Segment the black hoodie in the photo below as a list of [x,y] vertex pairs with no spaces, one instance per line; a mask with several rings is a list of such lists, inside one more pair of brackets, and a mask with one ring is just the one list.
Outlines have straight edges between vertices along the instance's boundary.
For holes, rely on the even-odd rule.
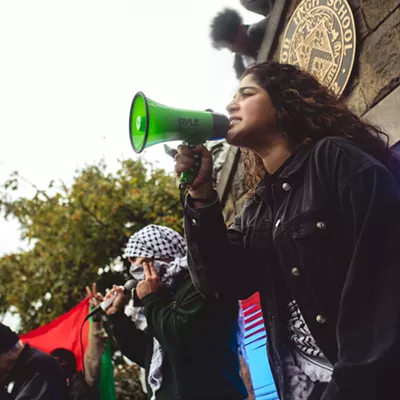
[[[0,390],[0,400],[67,400],[67,388],[65,379],[62,371],[57,361],[53,357],[27,345],[25,347],[18,358],[15,364],[1,385]],[[8,392],[7,388],[10,388]]]

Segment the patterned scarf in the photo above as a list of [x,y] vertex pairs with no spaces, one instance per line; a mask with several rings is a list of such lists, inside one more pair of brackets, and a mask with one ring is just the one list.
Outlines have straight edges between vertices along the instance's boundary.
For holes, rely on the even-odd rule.
[[[186,244],[182,236],[172,229],[163,226],[155,225],[148,225],[130,237],[124,253],[125,257],[144,257],[153,259],[155,268],[163,285],[168,286],[172,285],[176,276],[183,270],[188,268],[186,254]],[[164,352],[159,342],[154,337],[153,342],[153,353],[148,378],[148,382],[153,394],[151,400],[155,400],[157,390],[159,390],[162,384],[162,365],[164,357]],[[144,280],[144,272],[142,266],[136,266],[132,265],[130,269],[131,275],[139,281]],[[173,260],[169,263],[165,263],[165,259]]]

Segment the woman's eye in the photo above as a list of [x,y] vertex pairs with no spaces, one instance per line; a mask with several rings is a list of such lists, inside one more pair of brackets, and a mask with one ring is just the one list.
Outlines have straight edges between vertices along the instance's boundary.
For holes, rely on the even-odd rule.
[[248,92],[243,92],[242,95],[243,99],[244,98],[248,97],[252,95],[252,93]]

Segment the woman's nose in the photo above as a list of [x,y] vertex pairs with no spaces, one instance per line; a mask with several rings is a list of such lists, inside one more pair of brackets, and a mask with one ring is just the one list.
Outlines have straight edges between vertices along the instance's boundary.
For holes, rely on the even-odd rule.
[[237,111],[239,107],[238,103],[236,99],[234,99],[227,105],[226,109],[229,114],[231,114],[236,111]]

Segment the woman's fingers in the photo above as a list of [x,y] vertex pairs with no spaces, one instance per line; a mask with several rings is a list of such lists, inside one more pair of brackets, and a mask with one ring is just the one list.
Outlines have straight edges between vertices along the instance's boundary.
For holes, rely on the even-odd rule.
[[151,277],[152,276],[151,273],[149,266],[147,262],[143,262],[142,264],[143,266],[144,276],[145,274],[145,279],[147,279]]

